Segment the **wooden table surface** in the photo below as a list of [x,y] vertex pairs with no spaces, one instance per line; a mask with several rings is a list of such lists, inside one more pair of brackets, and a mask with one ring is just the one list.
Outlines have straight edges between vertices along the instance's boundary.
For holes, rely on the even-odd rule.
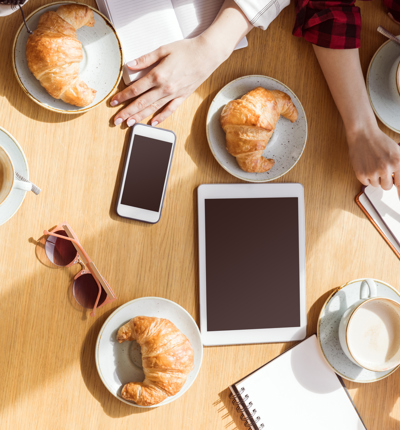
[[[301,100],[308,118],[309,136],[303,156],[297,165],[277,182],[300,182],[305,186],[308,335],[315,332],[320,309],[332,289],[352,279],[367,277],[382,279],[400,290],[399,261],[355,203],[354,198],[360,189],[349,162],[343,126],[309,43],[291,36],[295,13],[292,3],[265,32],[255,28],[248,37],[249,47],[234,53],[163,125],[177,134],[177,143],[162,218],[156,226],[116,217],[114,206],[129,135],[127,128],[113,127],[112,116],[117,111],[105,103],[83,115],[62,115],[41,108],[25,95],[14,77],[11,60],[13,38],[21,22],[19,12],[0,20],[0,125],[10,132],[22,146],[29,162],[30,178],[43,189],[39,197],[29,193],[16,215],[0,228],[0,325],[0,429],[125,429],[170,430],[183,429],[232,430],[239,425],[227,400],[227,386],[287,349],[294,344],[266,344],[204,348],[204,359],[199,376],[189,391],[175,402],[160,408],[145,410],[125,405],[109,393],[98,376],[94,358],[95,343],[102,324],[116,308],[130,300],[146,296],[164,297],[180,304],[199,322],[198,252],[196,188],[203,183],[240,183],[221,168],[211,154],[206,139],[205,118],[212,99],[222,86],[242,75],[263,74],[280,80],[291,88]],[[93,319],[70,300],[70,283],[79,266],[56,271],[41,263],[37,242],[43,231],[65,220],[72,226],[87,251],[119,297],[115,302],[99,310]],[[399,371],[375,384],[365,385],[345,382],[368,429],[390,430],[400,428]],[[375,50],[386,40],[375,30],[380,23],[395,34],[400,30],[389,19],[378,1],[361,3],[363,15],[361,61],[365,73]],[[45,0],[32,0],[23,8],[28,13],[45,4]],[[383,130],[396,140],[400,138],[381,124]]]

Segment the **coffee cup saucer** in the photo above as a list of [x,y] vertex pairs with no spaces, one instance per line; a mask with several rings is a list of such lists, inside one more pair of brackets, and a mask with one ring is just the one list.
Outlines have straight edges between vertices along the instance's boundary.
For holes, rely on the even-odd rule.
[[389,128],[395,132],[400,133],[400,98],[393,90],[390,80],[390,74],[395,62],[400,58],[400,49],[393,41],[389,40],[378,48],[371,61],[368,69],[366,81],[370,102],[373,109],[378,118]]
[[[320,313],[317,328],[318,339],[323,353],[327,362],[337,374],[350,381],[360,383],[368,383],[380,380],[392,374],[399,366],[390,370],[382,372],[376,372],[364,369],[353,363],[344,353],[341,347],[338,334],[339,330],[339,324],[345,311],[355,303],[360,300],[360,287],[364,279],[359,279],[350,282],[334,290],[324,304]],[[377,296],[391,299],[400,303],[400,293],[390,286],[382,281],[374,280],[377,286]]]
[[[22,175],[24,178],[29,179],[29,170],[26,157],[21,147],[13,136],[0,126],[0,146],[4,147],[11,159],[15,169],[15,171]],[[0,207],[0,225],[3,224],[11,218],[17,211],[21,205],[26,195],[26,191],[14,188],[13,188],[8,198]]]

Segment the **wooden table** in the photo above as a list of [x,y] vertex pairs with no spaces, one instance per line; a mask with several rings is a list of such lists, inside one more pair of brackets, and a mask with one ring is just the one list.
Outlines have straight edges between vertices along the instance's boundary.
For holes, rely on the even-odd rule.
[[[239,181],[223,170],[212,156],[206,140],[205,119],[211,101],[220,88],[233,79],[247,74],[263,74],[279,79],[290,87],[302,101],[309,122],[309,138],[301,161],[278,182],[301,182],[305,186],[308,334],[315,333],[319,312],[330,291],[349,280],[362,277],[376,277],[400,289],[398,260],[353,201],[361,186],[353,173],[348,157],[343,125],[309,43],[291,36],[295,13],[293,4],[265,31],[253,30],[249,36],[249,48],[234,53],[162,126],[175,131],[178,138],[161,222],[153,226],[116,217],[114,206],[128,139],[128,130],[112,126],[112,116],[116,111],[105,103],[86,114],[70,116],[53,113],[38,106],[25,95],[14,77],[11,62],[12,41],[21,21],[19,13],[0,19],[0,125],[10,132],[22,146],[28,159],[31,179],[44,190],[37,198],[30,192],[17,214],[0,229],[0,319],[0,425],[1,429],[167,429],[234,429],[237,419],[233,420],[227,398],[227,386],[289,348],[292,344],[268,344],[204,348],[203,368],[191,389],[179,400],[161,408],[146,410],[131,407],[114,398],[102,384],[95,367],[94,346],[101,326],[112,311],[127,301],[144,296],[161,296],[179,303],[199,322],[196,188],[203,183],[233,183]],[[69,297],[70,280],[79,268],[55,270],[49,268],[38,259],[36,242],[44,230],[66,220],[78,235],[83,245],[118,296],[117,301],[98,311],[95,319],[76,307]],[[399,398],[400,371],[370,386],[345,382],[368,429],[398,429],[400,425],[400,404]],[[374,52],[386,40],[375,30],[380,23],[396,34],[400,31],[386,16],[380,2],[363,3],[362,64],[365,73]],[[23,8],[29,13],[44,4],[45,0],[32,0]],[[381,124],[382,129],[395,139],[400,139]]]

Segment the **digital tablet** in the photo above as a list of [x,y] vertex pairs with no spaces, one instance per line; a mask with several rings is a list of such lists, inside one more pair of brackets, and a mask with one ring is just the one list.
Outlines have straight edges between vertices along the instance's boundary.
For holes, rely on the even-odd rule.
[[199,186],[198,191],[200,327],[204,345],[222,345],[279,342],[302,340],[306,335],[305,227],[304,204],[304,190],[302,184],[217,184]]

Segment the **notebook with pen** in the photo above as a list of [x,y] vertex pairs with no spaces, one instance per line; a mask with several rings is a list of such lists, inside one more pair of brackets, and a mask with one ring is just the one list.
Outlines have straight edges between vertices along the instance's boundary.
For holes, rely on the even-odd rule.
[[324,358],[315,334],[307,339],[229,387],[236,402],[242,413],[242,418],[252,430],[283,429],[310,430],[365,430],[366,428],[341,378],[329,367]]
[[379,187],[374,187],[370,186],[364,187],[362,192],[356,196],[356,202],[384,239],[399,259],[400,259],[400,201],[398,195],[397,189],[394,185],[390,191],[385,191]]
[[[116,30],[121,42],[125,63],[155,50],[161,46],[180,40],[194,37],[200,34],[211,25],[223,4],[223,0],[127,0],[96,0],[100,12],[110,19]],[[123,79],[127,85],[143,76],[148,71],[132,72],[124,65]],[[239,42],[236,50],[248,46],[246,37]]]

